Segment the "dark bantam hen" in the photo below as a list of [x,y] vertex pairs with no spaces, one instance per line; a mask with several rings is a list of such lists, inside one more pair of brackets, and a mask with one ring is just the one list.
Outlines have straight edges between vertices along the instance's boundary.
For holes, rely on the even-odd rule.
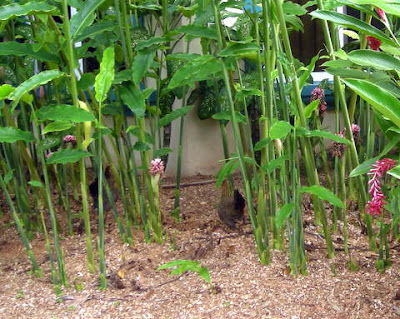
[[218,208],[218,215],[221,221],[229,227],[229,228],[234,229],[236,228],[236,222],[241,219],[242,219],[244,214],[245,200],[241,194],[236,188],[233,193],[233,195],[230,189],[229,184],[227,180],[222,183],[221,190],[221,197],[220,202]]

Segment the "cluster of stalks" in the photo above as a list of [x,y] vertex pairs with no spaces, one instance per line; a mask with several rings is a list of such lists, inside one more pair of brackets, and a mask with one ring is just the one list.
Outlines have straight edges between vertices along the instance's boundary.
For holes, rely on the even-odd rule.
[[[364,89],[365,83],[352,75],[367,67],[353,56],[343,59],[337,35],[338,22],[359,32],[361,54],[365,54],[367,31],[389,46],[399,49],[392,22],[386,21],[387,32],[377,31],[370,24],[374,11],[367,8],[358,22],[342,16],[332,8],[327,11],[322,1],[317,1],[317,8],[311,14],[320,19],[325,40],[326,52],[334,79],[332,84],[335,106],[336,133],[324,131],[322,121],[326,107],[322,88],[316,88],[310,101],[303,101],[301,93],[309,81],[320,55],[301,68],[293,55],[289,34],[301,23],[298,17],[307,13],[307,8],[284,0],[260,1],[244,7],[242,2],[163,0],[149,2],[116,0],[112,2],[90,0],[82,3],[73,16],[66,0],[58,2],[32,2],[23,5],[11,3],[0,9],[1,31],[4,42],[0,43],[0,56],[12,51],[13,78],[3,77],[0,92],[1,123],[0,136],[0,187],[37,275],[42,274],[29,242],[37,231],[43,233],[50,261],[52,277],[57,289],[68,284],[59,232],[74,234],[74,223],[81,221],[84,228],[89,272],[96,272],[89,193],[96,193],[98,252],[101,289],[106,288],[106,260],[104,235],[105,203],[109,203],[123,242],[133,246],[133,229],[143,229],[145,240],[164,243],[158,188],[165,164],[158,157],[166,159],[169,152],[168,134],[172,120],[180,119],[178,137],[175,202],[172,215],[178,223],[180,219],[180,185],[184,124],[184,115],[192,109],[188,96],[191,88],[202,82],[213,88],[212,117],[219,121],[225,163],[219,173],[217,185],[239,168],[241,173],[248,210],[260,262],[270,264],[272,249],[284,249],[288,239],[290,267],[292,274],[306,274],[302,201],[305,192],[310,195],[316,225],[320,226],[326,243],[327,257],[332,258],[335,252],[331,237],[333,232],[342,232],[350,266],[356,268],[347,243],[347,216],[350,200],[358,204],[361,225],[366,228],[371,250],[379,249],[378,270],[384,270],[390,263],[388,237],[391,231],[399,240],[399,192],[390,182],[399,177],[396,159],[373,176],[388,179],[385,189],[390,200],[382,211],[378,233],[374,228],[374,220],[366,208],[371,207],[365,174],[373,163],[397,146],[399,139],[400,116],[398,112],[389,112],[374,95],[367,95]],[[396,57],[387,58],[380,55],[373,58],[386,59],[387,80],[392,84],[397,80],[390,67],[399,62]],[[228,7],[244,9],[233,29],[222,22],[232,14]],[[82,58],[96,59],[98,67],[85,72],[77,66]],[[336,70],[342,60],[351,61],[352,77]],[[235,149],[229,151],[226,125],[232,126]],[[325,139],[334,140],[332,163],[329,159]],[[93,168],[96,187],[89,187],[88,166]],[[14,41],[21,38],[18,28],[22,25],[28,30],[24,43]],[[197,42],[202,48],[202,55],[194,54],[191,49]],[[388,103],[398,103],[397,97],[386,91]],[[122,210],[115,206],[115,191],[121,199]],[[73,208],[77,202],[82,204],[81,211],[74,215]],[[390,134],[376,134],[384,125]],[[47,213],[51,222],[51,233],[46,226]],[[346,99],[346,86],[351,88],[350,99]],[[384,88],[378,87],[372,89],[381,92]],[[299,178],[304,170],[305,181]],[[260,132],[256,140],[254,131]]]

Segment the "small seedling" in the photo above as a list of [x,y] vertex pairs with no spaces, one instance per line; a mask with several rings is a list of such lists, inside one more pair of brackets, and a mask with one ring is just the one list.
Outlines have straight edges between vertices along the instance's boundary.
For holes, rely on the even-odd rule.
[[16,296],[17,299],[23,299],[24,297],[24,291],[22,290],[18,290]]
[[176,260],[164,264],[160,266],[157,270],[161,270],[170,268],[174,268],[170,271],[169,275],[179,275],[189,271],[196,273],[202,278],[212,287],[211,280],[209,273],[209,271],[207,267],[203,267],[201,266],[199,261],[181,260]]
[[76,306],[72,305],[68,307],[68,310],[73,311],[76,309]]

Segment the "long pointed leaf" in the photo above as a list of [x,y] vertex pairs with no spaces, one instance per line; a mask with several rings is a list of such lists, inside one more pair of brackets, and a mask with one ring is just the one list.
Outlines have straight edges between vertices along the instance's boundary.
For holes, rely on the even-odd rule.
[[318,197],[323,200],[327,201],[331,204],[336,206],[340,208],[344,208],[345,206],[338,196],[337,196],[329,190],[321,186],[317,185],[312,185],[314,186],[307,187],[303,187],[299,190],[304,193],[304,192],[309,193]]
[[0,9],[0,20],[4,21],[18,16],[25,16],[33,14],[49,14],[57,12],[57,8],[49,5],[42,1],[38,2],[34,1],[33,2],[29,2],[25,4],[21,5],[17,3],[13,3],[9,5],[3,6]]
[[34,140],[34,138],[31,132],[27,131],[23,131],[17,128],[13,127],[0,127],[0,143],[4,142],[9,143],[14,143],[18,141],[21,141],[30,142]]
[[70,25],[72,37],[73,39],[77,37],[77,35],[81,33],[87,27],[93,22],[95,16],[94,15],[96,9],[106,1],[104,0],[85,0],[84,4],[80,10],[71,19],[71,25]]
[[100,103],[104,101],[107,95],[107,94],[111,87],[115,72],[114,70],[115,60],[114,47],[109,47],[104,51],[102,60],[100,66],[100,70],[99,74],[95,77],[95,89],[96,93],[95,94],[96,100]]

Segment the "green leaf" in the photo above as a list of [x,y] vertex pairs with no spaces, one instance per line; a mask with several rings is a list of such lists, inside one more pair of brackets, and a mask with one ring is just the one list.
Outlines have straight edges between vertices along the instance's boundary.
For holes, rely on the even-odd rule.
[[88,38],[93,39],[95,36],[107,31],[111,31],[116,30],[117,26],[114,20],[102,20],[98,22],[97,22],[90,26],[84,29],[83,29],[81,33],[75,37],[75,42],[79,42]]
[[12,41],[7,42],[0,42],[0,56],[28,56],[40,61],[47,62],[58,62],[59,60],[58,55],[47,52],[45,49],[41,48],[38,50],[35,48],[37,45],[29,43],[20,43]]
[[109,47],[104,50],[103,57],[100,66],[100,70],[99,74],[95,77],[95,94],[96,100],[101,104],[105,99],[109,90],[110,90],[111,86],[114,76],[114,72],[115,58],[114,47]]
[[70,105],[58,105],[56,106],[46,106],[41,108],[37,111],[37,115],[38,119],[43,121],[46,120],[63,121],[61,122],[70,121],[78,123],[89,121],[94,121],[95,119],[94,115],[86,110]]
[[70,31],[73,39],[76,38],[79,34],[83,32],[85,28],[92,24],[95,17],[95,10],[106,1],[104,0],[86,0],[83,5],[77,13],[71,18],[70,23]]
[[387,172],[390,175],[398,179],[400,179],[400,165],[398,165],[396,166]]
[[160,119],[159,123],[159,127],[162,127],[167,125],[173,121],[174,120],[188,113],[192,108],[192,106],[185,106],[187,107],[182,107],[171,112],[167,114],[162,118]]
[[240,164],[237,157],[236,157],[228,160],[222,167],[219,172],[218,177],[216,183],[216,187],[220,187],[225,178],[235,172],[239,165]]
[[131,84],[127,85],[123,85],[119,87],[120,94],[123,101],[134,114],[139,118],[140,118],[144,117],[146,109],[145,105],[145,101],[142,95],[140,90],[135,86]]
[[342,144],[351,145],[351,143],[348,139],[344,138],[341,137],[335,134],[325,131],[316,130],[310,131],[303,128],[296,128],[296,133],[298,136],[315,137],[319,137],[329,139],[337,142]]
[[260,168],[269,173],[271,173],[276,169],[281,167],[283,163],[287,160],[289,160],[289,157],[287,156],[281,156],[276,159],[270,161],[265,165]]
[[277,121],[271,126],[270,131],[270,138],[273,139],[280,139],[284,138],[290,133],[293,128],[293,127],[289,122],[283,121]]
[[6,99],[9,95],[14,89],[15,88],[8,84],[4,84],[0,86],[0,101]]
[[271,138],[265,138],[257,142],[254,146],[254,151],[258,151],[262,149],[268,145],[271,141]]
[[295,206],[293,203],[287,203],[282,206],[280,210],[276,213],[275,218],[275,224],[278,229],[283,228],[281,227],[285,224],[284,223],[290,215],[292,211]]
[[43,129],[42,133],[45,134],[50,133],[48,132],[62,131],[66,130],[72,127],[72,126],[71,122],[60,121],[56,121],[49,124]]
[[368,173],[371,167],[371,165],[384,156],[397,145],[400,141],[400,135],[396,135],[388,142],[380,154],[376,157],[367,160],[362,163],[352,170],[349,176],[351,177],[355,177],[364,174]]
[[321,199],[327,201],[331,204],[340,208],[345,208],[345,206],[338,196],[337,196],[329,190],[321,186],[317,185],[312,185],[314,186],[307,187],[303,187],[299,190],[303,193],[309,193],[316,196]]
[[400,71],[400,60],[393,56],[389,55],[385,53],[372,50],[355,50],[348,53],[348,59],[352,62],[359,65],[364,66],[368,66],[372,67],[376,69],[385,70],[395,70]]
[[83,73],[77,85],[79,90],[86,90],[93,86],[95,82],[95,77],[93,73]]
[[162,148],[160,149],[159,149],[154,152],[154,156],[152,157],[157,158],[158,158],[166,155],[172,152],[173,150],[170,148]]
[[212,39],[217,40],[218,36],[216,30],[208,27],[197,25],[186,25],[177,29],[176,31],[181,33],[185,33],[191,36],[195,37]]
[[131,81],[132,79],[132,74],[131,70],[124,70],[115,74],[114,81],[113,79],[113,84],[120,84],[123,82],[127,81]]
[[315,55],[317,56],[314,56],[304,72],[303,72],[299,78],[299,86],[301,90],[306,83],[306,82],[309,78],[315,67],[315,65],[319,58],[319,54]]
[[322,64],[323,67],[327,67],[340,69],[347,68],[353,66],[353,64],[351,61],[347,60],[337,59],[338,60],[334,60],[328,61]]
[[4,176],[4,182],[7,186],[11,180],[12,180],[14,176],[14,171],[16,170],[12,169],[8,171]]
[[40,181],[38,181],[32,180],[28,182],[28,184],[34,187],[44,188],[43,187],[43,183]]
[[149,145],[147,143],[140,141],[138,141],[134,144],[133,149],[133,150],[141,152],[145,151],[150,149]]
[[[216,120],[225,121],[230,121],[231,119],[231,111],[223,111],[212,115],[212,118]],[[237,122],[243,123],[247,123],[246,118],[245,116],[238,111],[235,111],[235,114]]]
[[308,104],[304,111],[304,114],[306,118],[310,118],[314,111],[319,107],[320,99],[317,99]]
[[59,164],[74,163],[85,157],[88,157],[93,156],[88,152],[84,151],[75,149],[63,149],[53,153],[46,161],[47,164]]
[[189,61],[181,68],[176,71],[171,79],[167,89],[173,89],[181,86],[188,85],[192,85],[196,82],[208,79],[210,76],[221,72],[222,68],[221,62],[217,60],[214,56],[210,55],[205,55],[197,58],[193,60]]
[[238,42],[240,43],[235,43],[220,51],[219,56],[223,57],[240,56],[257,53],[260,49],[260,47],[254,43],[242,43]]
[[14,143],[18,141],[22,141],[29,142],[34,141],[34,139],[33,134],[29,131],[23,131],[17,128],[13,127],[0,127],[0,143],[3,142],[10,143]]
[[373,106],[373,108],[379,112],[384,116],[394,123],[398,127],[400,127],[400,101],[393,95],[388,91],[370,82],[364,80],[346,79],[348,80],[343,80],[345,84],[358,94],[362,98],[366,101]]
[[211,284],[211,280],[208,268],[204,267],[201,267],[198,271],[198,273],[202,279],[203,278],[207,283]]
[[10,19],[20,16],[26,16],[34,14],[52,14],[57,12],[57,8],[49,5],[42,1],[39,2],[33,1],[22,5],[15,3],[8,5],[0,7],[0,20],[4,21]]
[[287,1],[283,2],[283,9],[286,15],[294,15],[299,16],[303,15],[307,13],[307,10],[305,9],[300,5],[296,3],[290,1]]
[[146,50],[138,51],[132,63],[132,76],[134,84],[138,86],[145,75],[147,70],[152,64],[154,59],[155,49],[148,49]]
[[47,70],[33,76],[21,84],[9,95],[8,99],[12,100],[14,101],[12,105],[12,111],[13,111],[21,98],[25,94],[32,90],[57,78],[59,78],[65,75],[64,73],[58,70],[52,69],[54,70]]
[[362,32],[366,35],[371,36],[380,40],[385,43],[392,44],[390,45],[395,45],[394,41],[390,39],[387,35],[378,29],[356,18],[343,14],[337,12],[321,10],[317,10],[310,13],[313,17],[325,20]]
[[39,141],[38,150],[42,152],[46,151],[47,150],[54,149],[60,146],[62,142],[62,138],[54,136],[46,136],[46,137]]

